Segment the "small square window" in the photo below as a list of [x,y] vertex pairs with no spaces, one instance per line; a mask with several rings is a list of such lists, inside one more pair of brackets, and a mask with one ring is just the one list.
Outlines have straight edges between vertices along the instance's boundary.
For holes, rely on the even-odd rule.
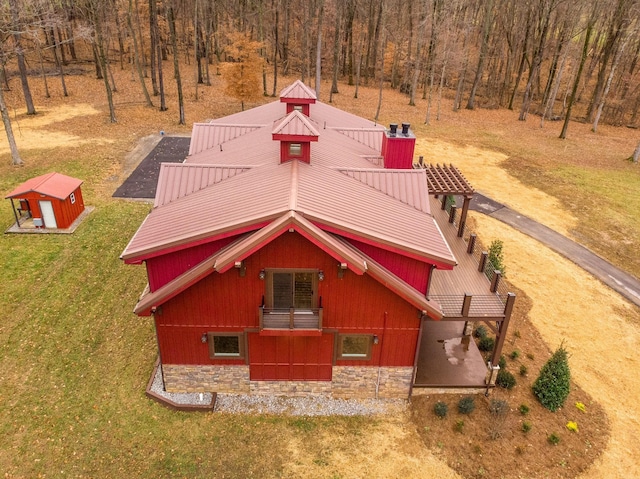
[[209,355],[211,359],[241,359],[245,357],[244,348],[244,334],[240,333],[208,333]]
[[289,144],[289,155],[293,157],[300,157],[302,154],[302,145],[299,143],[293,143]]
[[373,341],[373,335],[339,335],[338,354],[338,359],[349,360],[369,360],[371,357],[371,349]]
[[74,204],[76,200],[75,198],[75,194],[73,193],[71,193],[70,196],[70,200],[71,204]]

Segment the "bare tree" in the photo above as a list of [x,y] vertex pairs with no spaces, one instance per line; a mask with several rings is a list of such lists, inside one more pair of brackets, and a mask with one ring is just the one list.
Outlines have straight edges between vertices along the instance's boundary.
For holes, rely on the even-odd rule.
[[21,82],[28,115],[32,115],[36,114],[31,93],[29,86],[26,66],[24,57],[24,53],[21,42],[21,37],[22,25],[19,16],[19,8],[17,0],[9,0],[9,4],[11,16],[12,24],[13,38],[15,46],[15,51],[19,69]]
[[20,156],[15,140],[12,128],[10,119],[5,102],[3,92],[1,87],[0,90],[0,111],[2,118],[9,145],[12,158],[12,165],[16,166],[20,166],[24,164],[24,163]]

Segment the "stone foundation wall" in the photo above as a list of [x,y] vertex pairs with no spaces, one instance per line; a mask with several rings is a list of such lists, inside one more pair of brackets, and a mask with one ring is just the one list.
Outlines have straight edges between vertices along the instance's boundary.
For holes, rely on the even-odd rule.
[[241,394],[249,394],[250,390],[249,383],[249,365],[235,365],[231,366],[219,365],[166,365],[162,366],[166,392],[211,392]]
[[275,395],[298,396],[331,396],[332,383],[328,381],[250,381],[250,393],[253,395]]
[[384,367],[334,366],[332,371],[333,381],[249,381],[249,366],[245,365],[224,366],[218,365],[163,365],[162,369],[166,392],[212,392],[238,394],[304,396],[330,396],[338,398],[375,398],[378,380],[378,398],[408,398],[413,371],[412,367]]
[[349,398],[375,398],[379,371],[378,398],[407,398],[409,394],[413,372],[413,367],[383,367],[333,366],[332,394],[334,397]]

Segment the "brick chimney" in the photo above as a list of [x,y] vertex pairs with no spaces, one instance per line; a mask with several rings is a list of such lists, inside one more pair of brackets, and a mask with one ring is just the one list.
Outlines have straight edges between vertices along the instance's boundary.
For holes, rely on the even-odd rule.
[[390,124],[390,128],[384,132],[381,153],[384,159],[384,167],[392,169],[409,169],[413,168],[413,157],[416,139],[413,133],[411,132],[409,123],[402,123],[400,132],[398,132],[398,124]]

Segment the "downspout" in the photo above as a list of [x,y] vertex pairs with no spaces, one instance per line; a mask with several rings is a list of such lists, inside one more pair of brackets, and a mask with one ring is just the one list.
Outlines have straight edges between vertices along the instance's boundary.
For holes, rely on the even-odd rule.
[[409,397],[413,396],[412,395],[413,389],[417,372],[417,368],[422,339],[424,323],[428,317],[426,314],[426,311],[422,311],[420,318],[420,324],[419,333],[414,356],[414,361],[412,379],[411,384],[410,382]]
[[380,354],[378,362],[377,380],[375,390],[375,399],[378,400],[379,398],[379,389],[381,373],[381,367],[382,351],[383,351],[382,347],[386,330],[387,319],[388,315],[387,311],[385,311],[384,316],[382,336],[379,341]]

